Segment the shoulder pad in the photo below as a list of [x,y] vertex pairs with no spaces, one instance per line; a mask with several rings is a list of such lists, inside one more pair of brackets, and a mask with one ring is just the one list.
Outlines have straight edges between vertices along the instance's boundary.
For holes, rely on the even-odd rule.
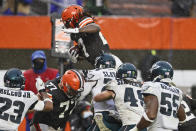
[[149,89],[150,88],[154,87],[154,83],[150,82],[144,82],[144,84],[142,86],[142,90],[143,92]]
[[108,82],[106,86],[109,86],[107,85],[112,86],[113,86],[117,85],[117,81],[116,80],[112,80]]
[[88,80],[98,80],[100,77],[100,71],[94,70],[89,70],[86,78]]

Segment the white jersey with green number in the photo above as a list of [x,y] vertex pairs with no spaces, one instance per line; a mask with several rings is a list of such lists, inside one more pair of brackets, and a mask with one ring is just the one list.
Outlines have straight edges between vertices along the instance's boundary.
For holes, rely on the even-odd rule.
[[[100,93],[104,90],[104,86],[110,81],[115,79],[116,74],[116,70],[113,68],[107,68],[105,69],[96,69],[88,71],[87,80],[92,81],[96,81],[92,88],[92,95],[93,97]],[[106,101],[101,102],[97,102],[93,101],[94,108],[94,112],[109,111],[114,110],[116,109],[114,105],[114,101],[111,99]]]
[[177,130],[178,125],[179,121],[177,117],[177,112],[179,108],[182,101],[182,91],[174,86],[171,85],[167,83],[159,82],[146,82],[142,87],[142,92],[145,96],[145,94],[150,95],[148,94],[156,96],[158,100],[158,109],[157,116],[155,120],[151,126],[149,127],[149,131],[168,131]]
[[33,104],[38,100],[38,98],[32,91],[14,90],[11,89],[6,87],[1,87],[0,90],[0,130],[17,130],[19,125],[23,120],[28,110],[31,106]]
[[144,111],[143,106],[143,97],[141,93],[141,86],[139,83],[133,82],[129,84],[123,84],[123,81],[115,81],[117,80],[110,82],[106,87],[107,90],[110,90],[114,92],[115,94],[114,100],[116,107],[118,111],[124,127],[124,125],[128,125],[137,124],[140,120],[142,116]]

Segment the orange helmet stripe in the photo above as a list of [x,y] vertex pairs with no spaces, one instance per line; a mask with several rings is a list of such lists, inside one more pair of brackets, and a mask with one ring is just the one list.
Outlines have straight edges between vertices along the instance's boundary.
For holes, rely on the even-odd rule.
[[79,23],[79,27],[81,28],[88,24],[93,22],[93,19],[90,17],[88,17],[86,18]]

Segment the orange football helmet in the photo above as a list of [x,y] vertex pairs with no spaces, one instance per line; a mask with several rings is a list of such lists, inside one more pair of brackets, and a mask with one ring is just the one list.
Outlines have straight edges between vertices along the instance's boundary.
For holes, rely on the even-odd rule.
[[61,17],[62,21],[64,24],[66,28],[76,28],[76,24],[80,21],[79,20],[83,15],[84,10],[83,9],[81,6],[77,5],[73,5],[69,6],[62,11]]
[[69,70],[65,72],[61,79],[60,85],[62,90],[65,92],[68,97],[75,97],[78,93],[83,91],[84,79],[83,77],[78,71],[74,70]]

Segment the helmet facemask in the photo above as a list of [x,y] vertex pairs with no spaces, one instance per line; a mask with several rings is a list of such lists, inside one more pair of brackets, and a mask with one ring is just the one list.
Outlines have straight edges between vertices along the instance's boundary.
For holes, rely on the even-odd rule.
[[67,92],[66,93],[69,98],[71,98],[77,95],[78,92],[73,89],[72,89],[70,85],[66,83]]

